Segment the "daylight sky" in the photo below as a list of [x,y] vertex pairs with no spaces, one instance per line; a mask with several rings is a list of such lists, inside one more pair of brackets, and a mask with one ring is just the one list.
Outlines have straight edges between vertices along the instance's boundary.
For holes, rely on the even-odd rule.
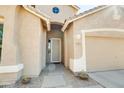
[[98,5],[78,5],[80,8],[79,13],[81,13],[82,12],[90,9],[97,6]]

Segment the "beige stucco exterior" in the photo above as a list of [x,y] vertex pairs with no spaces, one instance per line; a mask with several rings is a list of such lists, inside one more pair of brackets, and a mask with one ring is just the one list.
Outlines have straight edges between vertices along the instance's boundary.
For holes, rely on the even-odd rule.
[[[2,53],[0,65],[0,85],[16,83],[15,82],[18,80],[23,76],[28,76],[32,77],[39,76],[39,75],[44,68],[45,68],[47,59],[47,42],[48,38],[57,37],[62,39],[62,61],[64,64],[64,36],[63,31],[62,33],[60,28],[60,30],[57,34],[53,33],[52,32],[52,28],[50,33],[50,22],[56,24],[62,25],[66,19],[75,14],[77,14],[76,13],[78,9],[75,8],[70,5],[68,6],[61,5],[57,6],[41,6],[37,5],[35,8],[28,6],[23,6],[19,5],[17,6],[0,6],[0,23],[4,24],[3,33],[4,31],[3,36]],[[51,9],[53,8],[51,7],[59,7],[61,12],[58,14],[53,14]]]
[[[123,7],[119,6],[111,6],[102,10],[91,14],[85,17],[80,18],[72,22],[73,24],[73,32],[72,30],[74,37],[73,35],[74,41],[74,60],[76,60],[74,67],[77,67],[76,63],[77,64],[81,64],[80,70],[89,71],[99,71],[108,70],[123,69],[123,64],[124,66],[123,59],[123,50],[124,52],[123,45],[123,34],[124,28],[123,24],[124,18],[123,19],[124,14],[123,11]],[[72,69],[72,71],[75,71],[75,69]],[[69,31],[67,28],[66,31]],[[77,42],[78,40],[78,44]]]
[[[0,6],[0,15],[4,20],[3,25],[4,23],[4,32],[2,48],[2,52],[0,68],[0,84],[5,84],[14,83],[22,76],[38,76],[43,68],[45,67],[46,55],[46,51],[44,50],[46,47],[46,28],[43,27],[43,23],[41,19],[38,17],[27,11],[21,6]],[[24,66],[24,70],[23,68]],[[8,78],[9,76],[9,80]],[[9,11],[6,11],[7,10]]]
[[[3,20],[4,26],[4,31],[3,46],[2,45],[3,49],[2,51],[5,51],[3,52],[2,53],[1,65],[12,65],[17,63],[16,57],[14,55],[16,55],[16,50],[17,52],[16,48],[17,50],[16,46],[17,47],[15,43],[16,41],[14,37],[13,37],[15,33],[14,29],[15,19],[15,6],[0,6],[0,10],[1,14],[0,15],[2,19],[3,17],[4,22]],[[10,9],[10,11],[5,11],[9,9]],[[9,62],[7,61],[12,60]],[[13,55],[11,54],[12,52],[13,54]],[[9,49],[9,54],[8,52]],[[9,48],[8,46],[9,44]],[[7,56],[6,54],[7,52]],[[5,57],[7,58],[4,58]]]
[[[4,26],[4,31],[3,38],[2,51],[1,62],[0,67],[3,67],[0,69],[6,68],[6,69],[10,67],[11,68],[13,66],[15,66],[19,64],[19,56],[18,58],[19,52],[17,52],[18,50],[18,46],[16,42],[17,42],[16,39],[17,41],[16,37],[13,36],[16,34],[16,30],[15,26],[16,18],[15,19],[16,15],[15,13],[16,9],[16,6],[0,6],[0,13],[1,11],[0,16],[2,17],[4,21],[3,20]],[[9,72],[5,70],[2,71],[6,72],[4,73],[3,74],[1,70],[0,77],[1,77],[0,81],[0,84],[4,84],[4,83],[6,84],[13,83],[20,78],[20,77],[19,73],[23,72],[21,70],[23,69],[21,69],[17,72],[18,71],[14,72]],[[6,11],[6,10],[10,10],[11,11]],[[10,66],[8,67],[5,66]],[[9,75],[9,80],[8,78]],[[8,82],[9,81],[11,82]]]
[[[87,14],[77,16],[74,16],[77,12],[77,9],[69,5],[48,5],[50,6],[37,5],[33,8],[25,6],[17,5],[19,6],[0,6],[0,23],[3,23],[4,25],[2,49],[2,53],[0,65],[0,85],[6,84],[10,84],[14,83],[18,80],[23,76],[35,77],[40,75],[41,71],[46,67],[46,63],[50,63],[48,56],[48,40],[51,38],[57,38],[61,39],[61,62],[65,67],[70,69],[73,72],[79,72],[83,70],[87,72],[120,69],[124,69],[124,57],[123,59],[124,51],[124,15],[123,11],[124,7],[120,6],[110,6],[100,9],[102,10],[97,11]],[[53,7],[59,7],[61,13],[55,14],[51,11]],[[70,20],[72,21],[67,20],[68,18],[73,16],[75,17]],[[65,27],[65,30],[63,31],[62,27]],[[53,23],[55,25],[52,27]]]
[[74,55],[74,49],[73,51],[74,47],[74,41],[72,40],[74,40],[73,36],[74,38],[73,29],[73,24],[71,24],[71,27],[67,30],[69,31],[65,31],[64,36],[64,46],[65,44],[64,49],[64,54],[65,58],[64,56],[64,62],[66,67],[69,67],[70,62],[73,61]]
[[[53,22],[62,23],[63,24],[66,18],[67,20],[68,18],[73,16],[77,13],[77,9],[73,8],[70,4],[69,6],[65,5],[50,5],[48,6],[44,5],[40,6],[42,5],[37,5],[36,8],[37,8],[41,11],[43,11],[41,12],[49,16],[51,21]],[[60,13],[56,14],[53,13],[52,10],[53,7],[58,7],[60,9]]]
[[[18,38],[19,42],[20,49],[21,53],[22,60],[21,61],[24,65],[25,66],[24,71],[24,75],[27,75],[36,76],[40,74],[41,69],[43,69],[45,61],[45,53],[43,49],[44,49],[46,45],[45,46],[46,39],[45,41],[46,35],[46,31],[44,31],[43,24],[40,18],[39,18],[23,9],[21,9],[19,13],[20,13],[20,29]],[[30,20],[33,19],[35,20]]]

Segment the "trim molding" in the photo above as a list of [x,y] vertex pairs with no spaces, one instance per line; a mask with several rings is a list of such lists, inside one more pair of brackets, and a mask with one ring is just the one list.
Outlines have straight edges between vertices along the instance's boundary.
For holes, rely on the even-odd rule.
[[72,7],[78,10],[81,8],[76,5],[71,5]]
[[6,66],[0,66],[0,73],[11,73],[18,72],[24,68],[24,65],[22,64],[16,64],[18,65]]
[[86,32],[84,33],[89,32],[102,31],[113,31],[124,32],[124,29],[111,28],[102,28],[98,29],[92,29],[82,30],[82,33]]
[[82,45],[83,57],[83,58],[84,71],[87,71],[87,66],[86,61],[87,63],[86,56],[86,48],[85,37],[85,33],[91,32],[95,32],[99,31],[97,32],[104,31],[113,31],[120,32],[124,32],[124,29],[110,28],[101,28],[99,29],[93,29],[81,30],[82,36],[82,43],[83,41]]

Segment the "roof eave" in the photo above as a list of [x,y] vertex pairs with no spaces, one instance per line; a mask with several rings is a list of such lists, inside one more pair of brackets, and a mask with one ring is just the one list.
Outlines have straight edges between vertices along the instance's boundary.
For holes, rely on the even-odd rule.
[[77,10],[79,10],[81,8],[76,5],[73,5],[71,6]]
[[74,21],[87,16],[91,14],[95,13],[104,9],[110,6],[105,6],[103,7],[98,9],[91,12],[85,14],[81,16],[79,16],[73,19],[69,20],[66,21],[62,29],[63,33],[64,32],[69,24]]
[[66,21],[61,30],[64,32],[67,27],[70,22],[71,24],[71,21]]
[[23,5],[24,9],[33,14],[37,16],[38,17],[39,17],[46,22],[48,32],[49,30],[50,32],[50,19],[39,14],[28,8],[27,5]]

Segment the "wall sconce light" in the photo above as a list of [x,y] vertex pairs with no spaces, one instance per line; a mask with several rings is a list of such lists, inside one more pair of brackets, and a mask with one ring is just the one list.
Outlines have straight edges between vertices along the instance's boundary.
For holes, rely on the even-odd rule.
[[81,39],[81,35],[79,34],[76,35],[76,40],[80,40]]
[[75,37],[76,41],[77,44],[81,44],[81,34],[77,34]]
[[4,22],[4,18],[1,18],[0,16],[0,23],[3,23]]

